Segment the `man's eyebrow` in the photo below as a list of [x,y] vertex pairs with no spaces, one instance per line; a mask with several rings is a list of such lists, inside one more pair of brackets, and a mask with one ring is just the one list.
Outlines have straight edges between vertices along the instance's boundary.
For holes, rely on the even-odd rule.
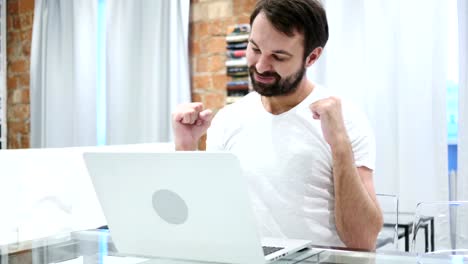
[[256,46],[258,47],[258,46],[255,42],[255,41],[249,38],[249,42],[250,42]]
[[[273,51],[272,52],[272,53],[286,55],[290,57],[294,56],[290,53],[284,50],[275,50]],[[249,42],[256,46],[257,48],[258,46],[255,42],[254,40],[250,39],[249,38]]]

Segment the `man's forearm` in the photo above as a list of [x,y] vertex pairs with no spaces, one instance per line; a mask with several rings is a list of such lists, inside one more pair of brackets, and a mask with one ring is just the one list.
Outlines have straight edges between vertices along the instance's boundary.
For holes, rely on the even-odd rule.
[[177,143],[176,141],[175,146],[175,150],[178,151],[196,151],[198,148],[198,144],[196,143],[186,144],[188,143]]
[[333,171],[335,195],[335,219],[338,232],[343,242],[349,247],[355,248],[374,249],[377,235],[382,226],[382,217],[380,209],[374,197],[370,195],[363,182],[354,163],[354,158],[351,145],[349,140],[345,140],[332,149],[333,161]]

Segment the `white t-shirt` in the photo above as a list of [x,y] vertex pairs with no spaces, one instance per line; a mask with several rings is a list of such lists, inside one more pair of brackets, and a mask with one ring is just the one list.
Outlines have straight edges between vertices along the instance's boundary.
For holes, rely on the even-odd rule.
[[[315,245],[344,246],[336,231],[334,212],[334,194],[331,151],[322,134],[320,121],[313,119],[309,106],[313,102],[330,96],[323,87],[316,85],[313,91],[298,105],[285,113],[274,115],[266,111],[262,104],[260,94],[251,92],[239,101],[220,110],[215,117],[208,131],[207,142],[207,151],[224,150],[233,152],[239,159],[243,171],[248,179],[250,192],[258,225],[263,236],[284,237],[312,240]],[[365,115],[342,101],[342,107],[345,124],[353,149],[356,166],[365,166],[374,170],[375,156],[375,143],[373,134]]]

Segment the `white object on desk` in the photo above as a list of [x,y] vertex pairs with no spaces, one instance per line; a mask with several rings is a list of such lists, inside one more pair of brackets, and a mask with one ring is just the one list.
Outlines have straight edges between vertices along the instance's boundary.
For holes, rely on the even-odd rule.
[[152,143],[147,144],[123,145],[99,147],[86,147],[39,149],[0,150],[0,212],[2,212],[2,220],[0,224],[0,244],[8,244],[53,236],[57,234],[86,229],[95,228],[107,224],[96,196],[81,154],[86,151],[104,151],[108,152],[135,151],[141,152],[160,151],[174,151],[173,143]]

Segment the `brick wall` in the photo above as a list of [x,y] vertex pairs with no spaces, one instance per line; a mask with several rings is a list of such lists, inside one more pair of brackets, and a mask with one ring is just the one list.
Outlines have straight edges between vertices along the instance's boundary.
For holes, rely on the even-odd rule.
[[29,74],[32,31],[34,8],[34,0],[8,0],[7,3],[7,114],[8,136],[8,148],[29,148],[30,124],[30,99],[29,95],[30,79]]
[[[192,101],[197,102],[202,102],[206,107],[216,111],[224,106],[226,97],[226,84],[228,80],[224,64],[226,59],[226,43],[225,39],[227,29],[230,25],[244,23],[249,23],[249,16],[256,2],[255,0],[191,0],[190,23],[190,36],[189,40],[190,46],[191,65],[192,93]],[[205,149],[205,137],[199,144],[199,149]]]
[[[190,49],[191,63],[192,101],[203,102],[206,107],[216,111],[224,106],[226,95],[225,85],[228,80],[225,72],[226,48],[225,37],[228,26],[239,23],[248,23],[250,14],[255,4],[256,0],[191,0],[190,25]],[[34,0],[7,0],[7,90],[8,97],[7,110],[8,134],[8,148],[29,148],[30,127],[29,72],[33,17],[34,13]],[[204,149],[204,139],[199,148]]]

